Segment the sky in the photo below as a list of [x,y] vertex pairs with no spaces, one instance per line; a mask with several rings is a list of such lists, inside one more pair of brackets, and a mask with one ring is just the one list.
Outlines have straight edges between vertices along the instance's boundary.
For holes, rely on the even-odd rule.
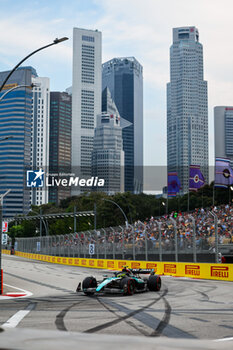
[[214,141],[213,108],[218,105],[233,106],[233,66],[232,61],[233,55],[232,22],[233,4],[232,0],[105,0],[45,0],[0,0],[0,71],[10,70],[25,56],[36,49],[51,42],[56,38],[67,36],[70,40],[42,51],[26,61],[25,65],[33,66],[40,77],[49,77],[51,91],[63,91],[72,85],[72,35],[73,27],[89,29],[97,29],[102,32],[102,61],[104,62],[115,57],[133,56],[143,65],[144,90],[144,165],[166,165],[166,85],[169,80],[169,48],[172,43],[172,28],[184,26],[196,26],[199,30],[199,40],[203,44],[204,58],[204,78],[208,83],[209,123],[209,155],[210,165],[214,165]]

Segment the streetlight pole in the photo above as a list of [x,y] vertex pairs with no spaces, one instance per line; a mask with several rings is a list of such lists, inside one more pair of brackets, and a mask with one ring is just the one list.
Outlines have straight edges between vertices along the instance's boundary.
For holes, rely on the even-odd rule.
[[145,242],[145,259],[147,262],[148,258],[148,237],[146,229],[146,225],[140,221],[139,222],[142,226],[143,224],[144,229],[143,234],[144,234]]
[[16,89],[23,88],[32,88],[36,86],[37,85],[32,83],[31,85],[19,85],[15,86],[12,88],[6,91],[0,98],[0,103],[6,95]]
[[34,51],[21,60],[10,72],[5,79],[2,84],[0,88],[0,92],[1,92],[4,86],[10,77],[14,72],[23,62],[36,53],[51,46],[55,45],[61,42],[68,40],[67,36],[59,39],[57,38],[51,43],[40,48]]
[[1,262],[2,252],[2,213],[3,199],[11,190],[10,188],[8,191],[1,195],[0,196],[0,296],[3,292],[3,274]]
[[173,224],[175,236],[174,238],[175,240],[175,261],[178,262],[178,249],[177,234],[177,226],[176,221],[172,218],[170,216],[170,220]]
[[220,262],[218,260],[218,252],[219,254],[218,245],[218,219],[217,215],[213,211],[209,211],[209,214],[214,218],[214,222],[215,236],[215,261],[216,263]]
[[159,221],[155,220],[156,225],[157,223],[159,234],[159,258],[161,262],[162,260],[162,244],[161,229],[162,223]]
[[112,200],[107,199],[103,198],[102,199],[102,200],[115,204],[120,210],[122,213],[125,219],[126,227],[127,228],[128,228],[128,224],[129,225],[127,217],[123,210],[117,203]]
[[193,262],[196,263],[197,261],[196,245],[196,225],[194,217],[191,215],[189,215],[190,218],[192,222],[193,226]]

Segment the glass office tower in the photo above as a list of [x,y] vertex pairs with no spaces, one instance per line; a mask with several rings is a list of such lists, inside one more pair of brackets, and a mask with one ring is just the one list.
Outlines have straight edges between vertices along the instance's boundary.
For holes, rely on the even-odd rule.
[[[0,193],[3,194],[9,189],[12,191],[4,198],[3,213],[3,217],[10,217],[21,214],[27,214],[30,209],[30,188],[26,188],[26,170],[30,169],[31,153],[31,134],[32,112],[32,93],[31,88],[19,87],[19,88],[7,94],[0,103]],[[32,82],[32,77],[37,76],[35,69],[31,67],[23,67],[17,69],[11,76],[0,95],[1,96],[9,89],[14,86],[25,85],[30,86]],[[9,73],[8,71],[0,73],[0,85]]]
[[177,171],[181,184],[183,193],[187,192],[189,187],[189,165],[193,164],[200,165],[207,184],[208,182],[209,173],[208,164],[208,112],[207,89],[207,83],[203,77],[203,49],[202,45],[199,41],[199,33],[197,27],[182,27],[173,29],[173,43],[170,49],[170,81],[167,85],[167,157],[168,171]]
[[[72,97],[65,92],[50,92],[50,126],[49,149],[49,173],[64,173],[69,174],[71,171],[71,140],[72,128],[71,124],[72,108]],[[49,201],[54,203],[59,204],[61,200],[66,198],[71,195],[70,187],[49,187]]]
[[125,191],[130,191],[134,193],[139,193],[143,191],[143,69],[139,62],[133,57],[126,57],[122,58],[115,58],[107,62],[102,65],[102,88],[103,90],[108,87],[121,117],[132,124],[122,130],[123,136],[123,149],[125,153],[125,182]]

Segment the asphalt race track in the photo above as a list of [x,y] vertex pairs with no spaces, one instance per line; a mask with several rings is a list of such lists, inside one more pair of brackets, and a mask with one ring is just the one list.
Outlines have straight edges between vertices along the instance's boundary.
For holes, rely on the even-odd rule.
[[[150,344],[160,344],[159,349],[182,349],[181,342],[187,345],[183,348],[196,349],[229,349],[233,347],[233,284],[229,282],[187,279],[162,276],[162,287],[160,292],[139,293],[132,296],[110,295],[88,297],[75,291],[78,284],[88,275],[93,275],[101,279],[102,275],[109,272],[101,270],[51,264],[43,262],[25,259],[14,256],[3,256],[4,290],[17,292],[13,287],[25,290],[33,294],[22,298],[15,298],[9,299],[0,297],[0,326],[3,331],[0,334],[0,349],[28,349],[23,342],[28,341],[32,350],[46,337],[51,346],[47,349],[53,349],[52,344],[53,338],[54,349],[61,349],[57,344],[55,348],[56,339],[60,346],[64,340],[69,349],[68,343],[77,336],[80,340],[93,342],[93,349],[97,350],[96,336],[103,335],[98,340],[102,342],[112,342],[111,350],[115,349],[114,345],[122,341],[122,335],[129,336],[124,338],[124,343],[131,344],[135,342],[134,349],[142,342],[150,349]],[[34,345],[28,340],[33,333]],[[201,343],[196,339],[207,340]],[[113,336],[109,341],[109,334]],[[13,338],[17,339],[14,344]],[[91,344],[88,349],[92,349]],[[103,344],[100,348],[104,348]]]

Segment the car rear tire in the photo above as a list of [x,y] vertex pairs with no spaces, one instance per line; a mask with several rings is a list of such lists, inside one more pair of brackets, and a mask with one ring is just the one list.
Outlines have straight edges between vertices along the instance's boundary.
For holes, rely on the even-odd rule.
[[133,279],[126,277],[122,279],[120,283],[120,288],[123,289],[123,295],[133,295],[135,290],[135,283]]
[[160,276],[156,275],[151,275],[148,280],[147,285],[149,290],[152,291],[159,291],[161,288],[161,280]]
[[86,277],[83,281],[82,286],[83,292],[87,295],[92,295],[95,293],[93,292],[86,291],[86,289],[91,288],[96,288],[97,286],[97,282],[95,278],[91,276],[90,277]]

